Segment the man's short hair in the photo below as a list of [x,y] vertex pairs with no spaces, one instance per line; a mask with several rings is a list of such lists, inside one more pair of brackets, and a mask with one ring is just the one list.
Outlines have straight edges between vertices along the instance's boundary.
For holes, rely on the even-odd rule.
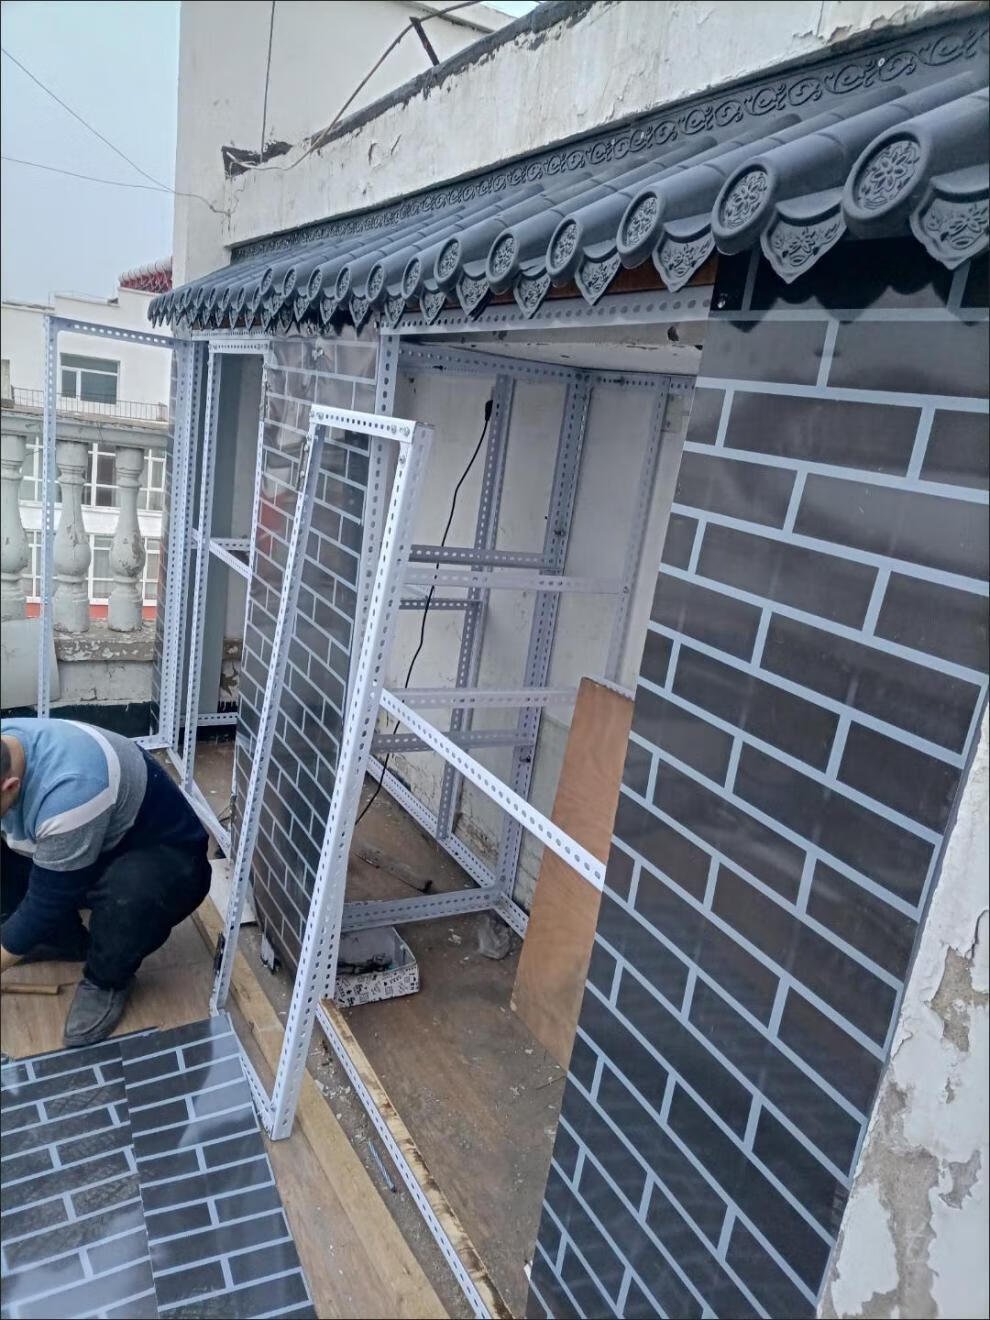
[[10,750],[5,740],[0,739],[0,779],[5,780],[11,775],[12,767],[12,760]]

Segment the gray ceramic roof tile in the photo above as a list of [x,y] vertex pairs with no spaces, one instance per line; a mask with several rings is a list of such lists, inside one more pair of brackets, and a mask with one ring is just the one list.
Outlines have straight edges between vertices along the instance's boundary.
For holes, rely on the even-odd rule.
[[534,314],[552,287],[574,284],[590,304],[606,293],[620,271],[650,262],[672,291],[686,284],[714,250],[730,255],[759,246],[768,263],[790,283],[844,237],[870,239],[910,234],[950,270],[986,249],[990,190],[986,20],[965,19],[721,94],[397,203],[393,206],[252,243],[231,265],[153,300],[148,315],[179,330],[233,329],[333,331],[348,323],[359,329],[375,315],[394,328],[408,311],[432,321],[455,300],[468,315],[478,314],[492,297],[510,293],[525,314]]

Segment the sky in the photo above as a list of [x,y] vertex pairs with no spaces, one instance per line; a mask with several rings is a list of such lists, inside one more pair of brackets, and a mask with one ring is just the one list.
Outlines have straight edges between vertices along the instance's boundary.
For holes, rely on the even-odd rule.
[[[3,48],[150,175],[170,186],[174,178],[179,26],[179,0],[3,0],[0,18]],[[0,166],[0,281],[3,299],[44,302],[56,291],[111,297],[121,272],[166,257],[171,251],[172,201],[169,192],[121,188],[47,172],[4,160]],[[144,184],[148,182],[61,108],[4,55],[0,83],[0,140],[4,155],[102,179]],[[490,6],[516,16],[533,8],[533,0],[487,0]]]

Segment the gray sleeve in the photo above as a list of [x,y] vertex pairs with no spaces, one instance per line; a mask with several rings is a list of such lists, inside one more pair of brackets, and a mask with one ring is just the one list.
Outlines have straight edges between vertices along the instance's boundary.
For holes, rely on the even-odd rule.
[[38,840],[32,860],[36,866],[54,871],[69,871],[82,869],[92,865],[102,851],[107,830],[113,811],[112,806],[84,824],[66,832],[46,836]]

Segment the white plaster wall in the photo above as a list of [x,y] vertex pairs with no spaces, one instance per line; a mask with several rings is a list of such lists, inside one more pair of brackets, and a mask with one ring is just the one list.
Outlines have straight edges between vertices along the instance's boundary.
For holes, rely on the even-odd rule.
[[[221,148],[226,145],[259,151],[271,7],[268,0],[185,0],[181,7],[176,177],[176,191],[200,194],[206,201],[178,195],[175,200],[173,267],[177,285],[224,263],[226,234],[221,215],[226,206]],[[267,142],[296,142],[331,122],[355,88],[411,16],[422,17],[435,6],[387,0],[279,0],[275,14],[265,136]],[[351,113],[430,67],[428,56],[413,32],[407,33],[351,104]],[[444,60],[481,35],[508,22],[507,16],[475,5],[449,19],[431,18],[424,27],[439,57]],[[278,175],[287,158],[273,159],[269,179]]]
[[985,711],[979,745],[965,788],[905,994],[893,1048],[861,1154],[819,1314],[825,1317],[900,1317],[978,1320],[990,1311],[988,1276],[987,1090],[988,1068],[988,868],[990,745]]
[[[777,0],[693,0],[659,3],[654,0],[602,1],[583,14],[541,32],[520,34],[464,70],[394,106],[291,168],[255,170],[229,181],[223,206],[228,214],[216,239],[191,252],[181,269],[184,280],[222,264],[222,246],[383,203],[580,134],[800,58],[825,53],[832,43],[875,30],[944,19],[976,6],[951,0]],[[195,60],[186,32],[187,20],[214,6],[184,4],[180,80],[179,161],[184,162],[191,152],[183,123],[216,56],[213,45]],[[286,113],[284,137],[295,142],[329,124],[326,102],[306,108],[307,82],[301,63],[295,114]],[[189,215],[196,229],[215,229],[201,207]],[[264,75],[250,66],[246,83],[256,87]],[[283,167],[300,159],[304,146],[278,161]],[[212,147],[216,140],[211,124],[206,131]],[[177,253],[179,248],[180,210],[177,204]],[[359,58],[349,68],[364,69]]]
[[[629,532],[629,507],[637,490],[653,402],[647,392],[606,387],[593,391],[565,571],[569,576],[621,577]],[[453,489],[477,443],[493,381],[466,377],[448,378],[401,374],[396,391],[395,413],[428,421],[436,432],[414,536],[417,542],[438,544],[448,516]],[[559,383],[517,383],[514,395],[497,547],[541,552],[565,391]],[[672,396],[661,453],[662,458],[631,609],[629,630],[619,680],[631,688],[637,674],[687,414],[687,396]],[[582,676],[602,677],[608,653],[615,600],[604,596],[566,595],[561,600],[548,684],[557,687],[576,687]],[[521,686],[533,609],[532,592],[491,592],[479,678],[481,687]],[[415,687],[454,686],[462,628],[461,612],[434,612],[428,615],[424,645],[410,683]],[[571,717],[569,706],[544,710],[529,801],[547,815],[552,809]],[[487,796],[467,785],[462,797],[458,834],[492,861],[504,817]],[[444,763],[430,753],[392,757],[390,767],[435,811],[438,804]],[[448,544],[472,545],[485,452],[483,448],[460,492]],[[389,685],[401,686],[419,641],[422,615],[416,610],[401,613],[387,678]],[[516,895],[528,907],[539,869],[542,848],[524,835]],[[509,777],[513,752],[506,748],[475,748],[472,754],[502,779]],[[514,728],[517,712],[483,709],[475,712],[476,728]],[[441,729],[449,725],[450,710],[431,710],[428,717]]]
[[[139,291],[121,289],[113,300],[56,294],[52,306],[4,303],[0,312],[0,337],[3,357],[10,360],[11,382],[15,388],[41,390],[44,386],[44,317],[46,313],[124,329],[148,331],[147,308],[153,295]],[[118,398],[124,401],[168,405],[171,350],[75,334],[59,334],[59,352],[119,361]]]

